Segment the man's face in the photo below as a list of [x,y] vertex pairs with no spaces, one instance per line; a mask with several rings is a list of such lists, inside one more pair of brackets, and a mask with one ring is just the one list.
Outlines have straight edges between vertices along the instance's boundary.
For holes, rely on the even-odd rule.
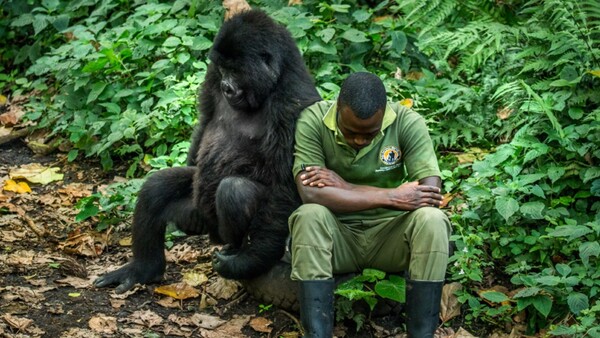
[[361,119],[355,115],[353,111],[348,107],[344,105],[338,105],[338,126],[346,141],[353,149],[358,150],[367,146],[368,146],[381,130],[384,113],[384,109],[379,110],[372,116],[366,119]]

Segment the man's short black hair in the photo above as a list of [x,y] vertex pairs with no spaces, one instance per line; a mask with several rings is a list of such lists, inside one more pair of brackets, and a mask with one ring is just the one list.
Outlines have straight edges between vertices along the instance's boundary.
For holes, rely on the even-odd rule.
[[359,119],[366,119],[372,116],[381,109],[385,109],[387,100],[386,91],[382,81],[374,74],[366,72],[358,72],[352,74],[343,82],[338,99],[338,105],[343,105],[350,108]]

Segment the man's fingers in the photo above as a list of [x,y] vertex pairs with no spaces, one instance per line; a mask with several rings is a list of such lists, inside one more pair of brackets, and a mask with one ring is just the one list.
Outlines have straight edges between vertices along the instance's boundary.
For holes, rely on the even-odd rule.
[[435,186],[423,185],[418,185],[416,188],[421,191],[424,192],[431,192],[438,193],[438,195],[441,191],[441,189]]

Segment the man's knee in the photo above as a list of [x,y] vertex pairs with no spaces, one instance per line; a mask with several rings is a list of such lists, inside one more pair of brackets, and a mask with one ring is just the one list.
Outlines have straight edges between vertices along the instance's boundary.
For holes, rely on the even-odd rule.
[[447,244],[449,240],[451,232],[451,227],[449,219],[441,209],[430,207],[424,207],[413,211],[415,219],[414,220],[420,232],[433,240],[443,241]]
[[304,234],[309,233],[321,232],[332,225],[328,224],[332,222],[331,211],[327,208],[321,205],[312,203],[302,205],[291,214],[289,221],[290,230],[293,239]]
[[328,218],[332,214],[329,209],[319,204],[311,203],[302,205],[294,211],[290,217],[290,222],[307,221],[321,221]]

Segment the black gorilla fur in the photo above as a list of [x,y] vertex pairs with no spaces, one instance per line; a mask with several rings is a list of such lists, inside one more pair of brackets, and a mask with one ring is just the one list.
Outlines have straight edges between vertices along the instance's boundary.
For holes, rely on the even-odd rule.
[[295,42],[287,30],[272,20],[263,11],[251,10],[237,15],[225,22],[216,37],[209,55],[211,61],[199,97],[200,121],[192,139],[187,166],[162,170],[150,176],[141,189],[135,211],[133,225],[133,260],[126,265],[95,280],[95,286],[118,285],[116,292],[124,292],[137,283],[147,283],[160,280],[165,270],[164,239],[166,223],[171,222],[190,235],[208,233],[213,242],[225,244],[224,248],[213,256],[213,268],[226,278],[245,279],[254,277],[268,271],[283,255],[288,231],[287,220],[292,211],[301,204],[291,172],[295,124],[297,118],[303,109],[320,99]]

